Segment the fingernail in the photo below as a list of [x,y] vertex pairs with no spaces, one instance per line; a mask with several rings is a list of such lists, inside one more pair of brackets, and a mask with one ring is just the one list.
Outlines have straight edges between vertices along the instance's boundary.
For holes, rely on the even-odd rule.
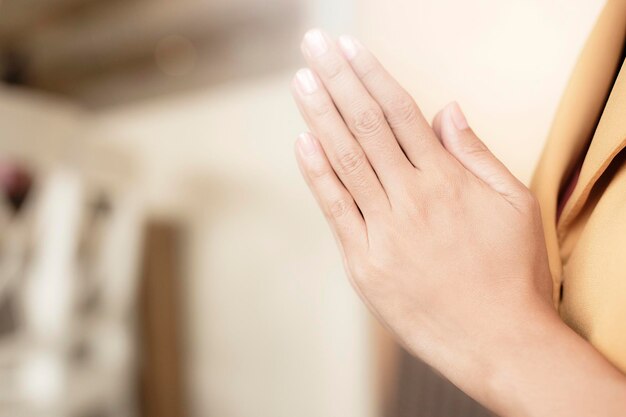
[[458,130],[466,130],[469,126],[467,121],[458,103],[453,101],[450,106],[451,117],[453,122],[455,126]]
[[328,46],[327,41],[323,33],[318,29],[314,29],[307,32],[304,37],[304,48],[311,58],[315,58],[320,56],[328,50]]
[[347,35],[343,35],[339,37],[339,45],[346,58],[350,60],[354,58],[358,53],[362,46],[359,41],[352,37]]
[[311,94],[318,89],[318,84],[311,70],[306,68],[300,70],[296,73],[296,77],[297,85],[301,92],[306,95]]
[[314,137],[309,133],[301,133],[298,137],[298,145],[301,152],[305,155],[312,155],[317,152],[317,148]]

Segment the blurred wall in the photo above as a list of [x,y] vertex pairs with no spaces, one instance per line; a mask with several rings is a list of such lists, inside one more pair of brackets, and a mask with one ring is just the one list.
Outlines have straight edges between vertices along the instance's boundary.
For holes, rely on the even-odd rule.
[[2,157],[7,158],[13,157],[31,164],[39,166],[46,166],[54,162],[66,152],[70,143],[77,138],[86,122],[84,112],[78,107],[66,101],[7,87],[0,87],[0,150]]

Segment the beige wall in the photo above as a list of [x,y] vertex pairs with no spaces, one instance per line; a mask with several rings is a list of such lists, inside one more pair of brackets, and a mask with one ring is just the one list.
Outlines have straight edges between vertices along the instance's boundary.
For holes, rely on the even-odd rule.
[[16,158],[38,166],[47,166],[67,154],[69,143],[76,138],[86,122],[83,112],[77,107],[68,102],[50,97],[11,88],[0,87],[0,156],[6,158]]

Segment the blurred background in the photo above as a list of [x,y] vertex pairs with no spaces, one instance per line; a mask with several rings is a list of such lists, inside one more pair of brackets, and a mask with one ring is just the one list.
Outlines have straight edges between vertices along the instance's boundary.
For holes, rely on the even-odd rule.
[[506,2],[491,0],[0,0],[0,188],[4,197],[0,206],[0,416],[292,417],[479,416],[488,414],[418,361],[405,355],[375,323],[349,288],[331,235],[298,173],[292,154],[294,138],[305,128],[288,93],[291,76],[301,64],[299,41],[307,27],[323,27],[333,34],[352,33],[362,40],[415,97],[427,118],[452,99],[459,101],[476,131],[517,176],[528,182],[575,59],[604,2],[600,0],[518,0]]

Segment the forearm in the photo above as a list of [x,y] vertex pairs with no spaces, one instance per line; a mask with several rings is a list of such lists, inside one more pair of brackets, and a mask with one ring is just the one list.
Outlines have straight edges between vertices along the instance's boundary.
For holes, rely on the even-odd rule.
[[600,416],[626,416],[626,377],[617,370],[590,344],[564,324],[555,312],[545,311],[536,317],[526,321],[525,329],[521,327],[515,337],[505,349],[495,349],[490,373],[487,377],[483,392],[485,404],[502,416],[522,417],[547,416],[553,417]]

